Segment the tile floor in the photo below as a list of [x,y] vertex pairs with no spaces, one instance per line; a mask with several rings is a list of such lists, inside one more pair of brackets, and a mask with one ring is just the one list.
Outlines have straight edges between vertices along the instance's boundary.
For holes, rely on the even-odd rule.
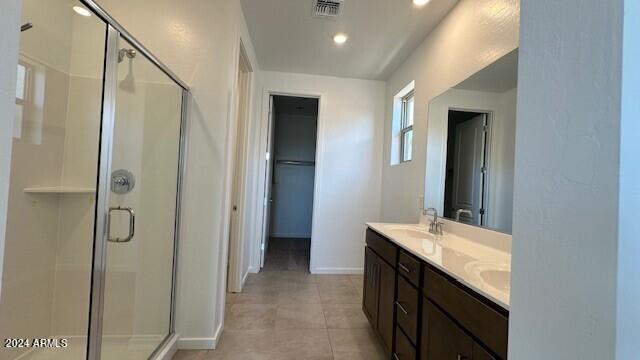
[[263,359],[274,360],[301,359],[320,360],[356,360],[360,359],[373,360],[384,358],[381,346],[372,331],[361,309],[363,276],[359,275],[314,275],[298,271],[264,271],[259,274],[251,274],[242,293],[228,294],[226,308],[225,330],[216,350],[208,351],[179,351],[173,360],[254,360]]

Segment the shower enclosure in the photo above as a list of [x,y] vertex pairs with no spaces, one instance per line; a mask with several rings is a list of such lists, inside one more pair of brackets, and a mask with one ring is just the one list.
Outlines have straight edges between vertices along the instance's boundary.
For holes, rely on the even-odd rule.
[[0,354],[0,359],[152,359],[174,336],[175,273],[179,224],[181,177],[183,170],[185,122],[189,92],[187,86],[92,0],[24,0],[16,104],[12,150],[9,202],[0,309],[0,335],[5,342]]

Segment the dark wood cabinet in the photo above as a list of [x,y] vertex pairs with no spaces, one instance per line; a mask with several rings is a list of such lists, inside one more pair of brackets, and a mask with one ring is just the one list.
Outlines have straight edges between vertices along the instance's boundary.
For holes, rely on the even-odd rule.
[[363,310],[380,339],[389,360],[503,360],[507,358],[508,326],[508,311],[461,284],[448,275],[372,230],[368,228],[366,236],[363,300]]
[[398,289],[397,293],[396,308],[396,321],[398,325],[404,332],[413,344],[417,344],[418,343],[417,339],[419,318],[419,299],[418,290],[415,288],[406,280],[401,276],[399,275],[397,285]]
[[508,312],[487,300],[467,289],[453,279],[434,269],[426,268],[424,272],[425,285],[423,291],[424,295],[432,302],[436,304],[469,333],[503,359],[507,359],[508,321]]
[[423,326],[422,339],[422,353],[421,360],[445,360],[449,359],[462,360],[497,360],[494,357],[460,327],[447,315],[435,305],[425,298],[423,300],[424,311],[422,322]]
[[478,343],[474,343],[473,348],[473,360],[497,360],[496,358],[487,351],[479,344]]
[[397,328],[396,330],[395,347],[394,346],[393,360],[416,360],[416,350],[414,346],[401,329]]
[[469,336],[433,304],[424,298],[423,303],[424,311],[422,321],[423,330],[422,335],[422,360],[472,360],[473,356],[473,339]]
[[379,289],[378,320],[378,331],[382,340],[385,349],[387,353],[391,353],[393,342],[394,314],[395,290],[395,270],[385,262],[380,259],[379,266]]
[[377,256],[368,246],[365,250],[365,260],[363,286],[363,310],[365,314],[374,328],[377,328],[378,301],[379,293],[378,287],[376,286],[377,270]]
[[[365,259],[363,299],[363,310],[369,321],[377,333],[387,354],[391,354],[393,346],[394,312],[396,279],[395,260],[397,256],[397,248],[387,240],[374,233],[370,235],[368,232],[367,241],[369,245],[372,238],[373,246],[366,246],[365,250]],[[389,259],[394,259],[393,265],[387,261]],[[384,256],[375,251],[376,250],[383,252]]]
[[418,287],[420,286],[419,282],[421,269],[420,261],[405,251],[401,250],[399,255],[398,262],[398,273],[402,275],[410,282],[415,286]]

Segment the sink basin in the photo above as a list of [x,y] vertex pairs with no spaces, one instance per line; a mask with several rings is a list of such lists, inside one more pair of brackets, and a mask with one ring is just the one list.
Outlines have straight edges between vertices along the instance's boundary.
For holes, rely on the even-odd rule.
[[398,234],[400,236],[408,237],[413,238],[422,239],[431,237],[432,235],[427,232],[412,226],[392,225],[387,228],[394,233]]
[[407,229],[403,230],[401,230],[403,234],[409,237],[416,238],[423,238],[428,237],[431,235],[427,232],[424,232],[419,230]]
[[465,270],[471,275],[484,285],[494,289],[499,292],[508,294],[510,291],[510,277],[511,273],[509,267],[505,265],[475,261],[465,264]]
[[480,277],[490,286],[494,288],[503,292],[507,292],[510,291],[510,272],[505,270],[488,270],[480,272]]

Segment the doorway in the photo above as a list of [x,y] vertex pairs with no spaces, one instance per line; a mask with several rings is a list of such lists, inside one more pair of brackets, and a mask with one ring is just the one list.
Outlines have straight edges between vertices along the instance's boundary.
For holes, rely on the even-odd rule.
[[484,226],[486,222],[487,200],[488,161],[489,157],[488,150],[490,123],[490,114],[483,112],[450,109],[448,113],[448,125],[446,169],[444,203],[444,217],[472,225]]
[[298,271],[309,272],[311,237],[314,193],[318,111],[319,100],[315,98],[277,95],[271,97],[271,130],[269,146],[273,155],[268,164],[267,175],[266,199],[268,199],[265,215],[266,223],[265,232],[263,271]]

